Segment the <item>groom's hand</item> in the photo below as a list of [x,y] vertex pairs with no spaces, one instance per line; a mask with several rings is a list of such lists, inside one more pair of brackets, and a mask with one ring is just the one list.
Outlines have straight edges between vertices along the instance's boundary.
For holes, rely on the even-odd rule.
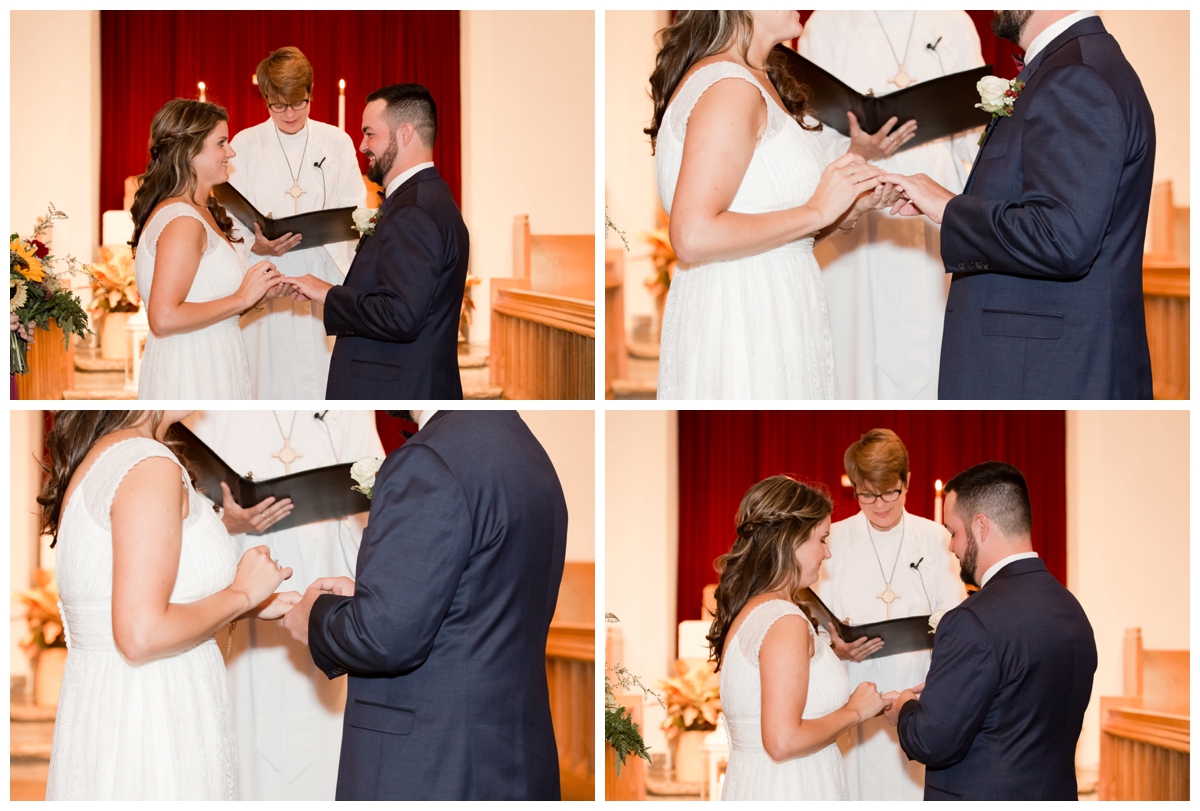
[[309,588],[314,588],[326,593],[330,593],[338,596],[353,597],[355,589],[355,582],[349,577],[330,577],[320,578],[314,581]]
[[906,702],[914,700],[918,700],[912,689],[905,689],[892,701],[891,705],[884,713],[890,724],[894,727],[898,725],[898,719],[900,711]]
[[294,639],[308,646],[308,628],[310,614],[316,599],[326,592],[311,586],[305,593],[299,602],[283,615],[282,623]]
[[292,299],[297,301],[309,300],[324,304],[327,293],[334,286],[310,274],[289,278],[289,284],[296,289],[297,293]]
[[925,215],[935,223],[941,224],[946,205],[955,195],[931,179],[928,175],[922,173],[909,176],[898,174],[886,174],[876,179],[881,183],[890,183],[902,189],[905,196],[894,204],[890,211],[892,215],[909,216]]

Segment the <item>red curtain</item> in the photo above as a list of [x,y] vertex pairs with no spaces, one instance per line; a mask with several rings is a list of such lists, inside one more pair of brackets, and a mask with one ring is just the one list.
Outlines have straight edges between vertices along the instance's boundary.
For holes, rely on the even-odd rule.
[[1019,467],[1027,479],[1032,503],[1034,548],[1060,583],[1066,581],[1066,537],[1065,416],[1063,411],[782,411],[760,412],[680,411],[679,418],[679,532],[677,620],[699,619],[703,586],[717,581],[713,561],[732,546],[736,511],[747,488],[769,475],[787,473],[803,481],[825,484],[835,502],[833,521],[853,516],[858,510],[851,491],[840,485],[845,449],[871,428],[891,428],[904,441],[910,457],[911,484],[905,507],[913,514],[933,519],[934,480],[946,480],[976,463],[993,460],[1005,461]]
[[401,432],[403,430],[413,434],[419,429],[416,424],[391,416],[382,410],[374,411],[377,431],[383,447],[385,454],[389,454],[404,444],[405,439]]
[[[433,159],[461,206],[461,133],[459,11],[211,11],[101,11],[102,104],[100,211],[122,208],[125,177],[143,173],[148,161],[149,129],[153,114],[173,97],[198,98],[197,82],[205,81],[208,101],[227,107],[231,134],[264,121],[268,114],[258,88],[251,81],[258,64],[271,50],[290,45],[300,48],[314,67],[312,118],[337,125],[338,79],[346,80],[346,130],[357,146],[361,138],[361,116],[367,94],[390,83],[415,82],[428,86],[438,106],[439,130]],[[366,159],[359,154],[360,167],[366,172]]]

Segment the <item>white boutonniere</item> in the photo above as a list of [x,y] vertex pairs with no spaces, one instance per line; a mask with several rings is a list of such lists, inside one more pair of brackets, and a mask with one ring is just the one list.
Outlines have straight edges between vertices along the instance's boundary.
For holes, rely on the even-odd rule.
[[382,459],[371,457],[365,457],[354,463],[350,471],[351,478],[357,483],[351,489],[365,494],[368,499],[372,498],[376,475],[382,464]]
[[[1013,106],[1026,84],[1016,79],[1008,80],[995,76],[985,76],[977,84],[977,89],[981,97],[981,102],[973,106],[992,114],[993,122],[1001,117],[1011,117],[1013,110]],[[989,131],[985,130],[979,140],[978,145],[982,146]]]
[[931,630],[927,633],[935,634],[940,621],[945,614],[945,610],[939,610],[931,614],[928,621]]
[[372,235],[378,220],[379,212],[378,208],[374,209],[363,207],[358,207],[352,212],[352,216],[354,224],[354,229],[364,236]]

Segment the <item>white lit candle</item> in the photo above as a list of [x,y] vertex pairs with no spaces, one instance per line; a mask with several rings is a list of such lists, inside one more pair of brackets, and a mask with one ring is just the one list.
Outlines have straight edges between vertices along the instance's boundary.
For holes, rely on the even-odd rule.
[[940,525],[943,523],[943,481],[939,479],[935,481],[935,485],[934,522]]
[[199,91],[199,100],[202,102],[206,102],[206,86],[205,82],[201,81],[197,84]]
[[345,80],[343,79],[339,81],[338,121],[338,126],[344,133],[345,129],[345,98],[344,94],[345,88]]

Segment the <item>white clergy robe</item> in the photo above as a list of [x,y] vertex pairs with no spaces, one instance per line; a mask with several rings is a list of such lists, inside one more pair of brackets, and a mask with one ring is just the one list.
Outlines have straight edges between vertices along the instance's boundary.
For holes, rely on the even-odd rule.
[[[330,680],[315,667],[307,647],[295,641],[278,621],[239,620],[232,636],[232,650],[226,662],[238,743],[240,800],[334,800],[346,693],[346,678]],[[201,411],[184,422],[240,474],[252,473],[259,480],[285,475],[284,463],[272,457],[283,447],[283,432],[290,432],[290,447],[300,455],[291,465],[291,472],[355,461],[365,456],[384,457],[371,411],[323,412],[323,419],[314,418],[314,411]],[[367,513],[259,535],[233,535],[240,556],[250,547],[266,544],[281,565],[293,568],[293,575],[276,590],[304,592],[316,578],[331,576],[355,577],[357,552]],[[218,632],[218,641],[224,650],[227,631]],[[347,475],[346,488],[355,484]]]
[[[850,234],[833,234],[814,248],[826,287],[840,392],[848,399],[936,399],[946,297],[950,279],[940,258],[940,227],[924,217],[903,218],[878,210],[863,216]],[[815,11],[806,23],[798,47],[799,53],[862,93],[888,94],[899,88],[887,81],[899,73],[898,59],[904,60],[904,71],[918,83],[982,65],[980,41],[970,17],[963,11],[915,11],[894,11],[844,11]],[[885,171],[906,174],[924,173],[954,193],[961,193],[976,153],[979,129],[936,140],[873,162]],[[851,140],[827,126],[817,135],[831,161],[847,152]],[[974,104],[979,99],[970,97],[961,103]]]
[[[278,218],[323,209],[364,205],[366,193],[351,137],[336,127],[310,119],[300,132],[289,136],[279,131],[271,120],[238,132],[230,143],[237,155],[231,161],[230,182],[260,211]],[[249,360],[254,398],[324,400],[333,340],[324,330],[322,305],[309,302],[294,302],[285,297],[265,300],[258,309],[245,313],[240,322]],[[272,262],[282,274],[293,277],[311,274],[332,284],[341,284],[353,258],[355,241],[308,247],[304,243],[280,257],[260,256],[250,253],[254,240],[254,231],[235,219],[236,233],[245,240],[239,247],[252,264],[264,259]],[[296,181],[305,192],[296,199],[286,193]]]
[[[859,625],[888,619],[886,604],[877,597],[885,591],[885,573],[897,598],[891,605],[891,618],[925,615],[954,608],[966,598],[957,559],[949,550],[949,533],[937,523],[904,512],[900,524],[885,533],[868,527],[865,515],[861,513],[832,525],[828,542],[831,558],[824,563],[814,591],[839,619]],[[900,747],[896,731],[882,715],[852,728],[838,740],[843,756],[851,800],[922,800],[924,787],[924,765],[908,759]],[[887,655],[886,645],[881,656],[858,663],[846,661],[852,689],[864,681],[874,682],[881,693],[913,687],[924,681],[932,658],[929,650]]]

